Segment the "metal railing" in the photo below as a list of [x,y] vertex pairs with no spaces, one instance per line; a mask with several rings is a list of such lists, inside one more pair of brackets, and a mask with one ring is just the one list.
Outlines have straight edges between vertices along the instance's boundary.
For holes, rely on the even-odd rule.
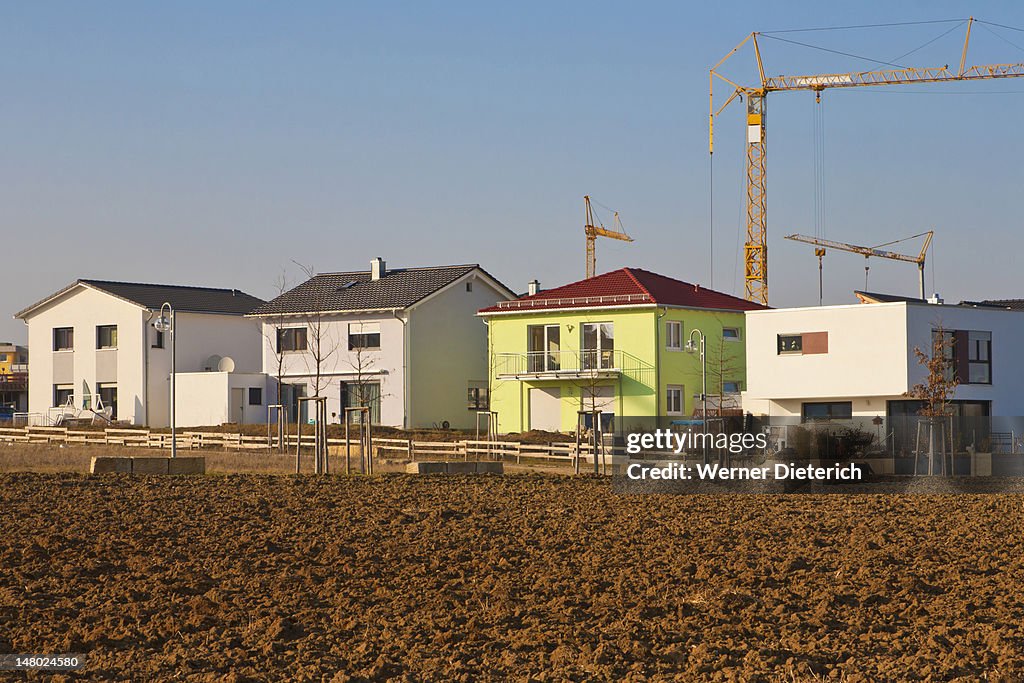
[[496,308],[512,310],[538,308],[552,308],[568,306],[573,307],[592,305],[634,304],[653,303],[653,299],[647,294],[630,294],[624,295],[573,297],[522,299],[498,302]]
[[521,353],[500,353],[495,356],[495,367],[497,375],[570,375],[582,373],[606,373],[628,372],[649,369],[650,365],[630,354],[620,350],[567,350],[565,351],[545,351]]

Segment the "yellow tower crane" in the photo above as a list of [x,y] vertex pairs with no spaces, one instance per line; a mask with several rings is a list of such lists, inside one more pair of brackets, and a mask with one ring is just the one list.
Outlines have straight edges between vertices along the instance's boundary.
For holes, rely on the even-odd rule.
[[[867,247],[797,234],[786,236],[785,239],[807,243],[815,246],[815,254],[819,260],[819,303],[821,303],[821,261],[828,248],[859,254],[868,259],[874,257],[914,263],[918,265],[919,277],[919,295],[922,300],[926,298],[925,279],[926,256],[934,235],[933,230],[883,244],[873,247]],[[918,255],[914,256],[902,254],[881,249],[885,247],[919,237],[925,237],[923,245]],[[865,282],[867,279],[867,271],[869,266],[865,265]]]
[[634,240],[623,231],[618,212],[613,212],[615,229],[609,229],[600,224],[600,220],[596,226],[590,196],[585,196],[585,224],[584,228],[586,239],[586,278],[593,278],[596,274],[596,237],[604,237],[629,242]]
[[[1014,63],[965,66],[972,26],[976,22],[990,24],[972,17],[961,21],[967,26],[958,68],[952,69],[949,65],[934,67],[906,67],[869,71],[793,76],[766,76],[757,37],[770,35],[753,32],[710,69],[709,114],[709,154],[714,152],[714,120],[733,100],[746,98],[747,108],[746,184],[747,230],[744,249],[745,263],[745,299],[768,305],[768,286],[766,156],[766,100],[769,92],[814,91],[820,99],[820,92],[828,88],[838,88],[974,81],[1024,76],[1024,63]],[[752,45],[759,76],[759,84],[752,86],[740,85],[719,73],[719,68],[749,41]],[[733,90],[723,103],[716,108],[714,86],[716,78],[728,84]]]

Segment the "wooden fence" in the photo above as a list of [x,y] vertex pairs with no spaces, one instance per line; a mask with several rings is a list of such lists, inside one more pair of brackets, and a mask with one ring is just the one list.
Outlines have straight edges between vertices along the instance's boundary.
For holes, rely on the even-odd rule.
[[[541,460],[570,465],[579,471],[580,460],[592,462],[593,447],[589,444],[562,443],[532,444],[508,441],[415,441],[411,439],[374,438],[372,444],[375,458],[410,461],[423,460],[487,460],[517,462]],[[22,428],[0,427],[0,442],[86,444],[165,449],[171,448],[171,437],[169,433],[137,429],[76,430],[63,427],[30,426]],[[177,448],[186,450],[210,448],[278,452],[277,436],[245,435],[240,433],[183,431],[177,434]],[[314,447],[314,434],[288,434],[284,440],[284,451],[294,453],[297,438],[301,438],[301,447]],[[615,455],[622,455],[621,450],[607,446],[603,455],[603,465],[607,468]],[[327,445],[336,453],[347,445],[344,438],[330,438]],[[356,438],[347,442],[357,449],[361,444]]]

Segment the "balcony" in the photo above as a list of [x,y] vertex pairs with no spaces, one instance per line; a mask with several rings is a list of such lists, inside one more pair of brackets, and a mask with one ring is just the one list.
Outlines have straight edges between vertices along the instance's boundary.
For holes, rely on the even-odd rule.
[[495,373],[499,380],[520,379],[539,380],[616,378],[623,374],[634,374],[640,371],[650,369],[650,365],[625,352],[618,350],[597,351],[593,350],[565,351],[514,353],[495,354]]

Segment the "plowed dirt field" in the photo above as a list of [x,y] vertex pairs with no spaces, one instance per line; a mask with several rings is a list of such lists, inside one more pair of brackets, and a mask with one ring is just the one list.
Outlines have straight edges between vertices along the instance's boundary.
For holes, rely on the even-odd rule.
[[1020,495],[616,496],[607,480],[521,475],[488,478],[388,476],[360,479],[246,475],[164,478],[25,473],[0,476],[0,652],[85,653],[89,665],[80,675],[95,680],[735,680],[1024,680],[1024,509]]

